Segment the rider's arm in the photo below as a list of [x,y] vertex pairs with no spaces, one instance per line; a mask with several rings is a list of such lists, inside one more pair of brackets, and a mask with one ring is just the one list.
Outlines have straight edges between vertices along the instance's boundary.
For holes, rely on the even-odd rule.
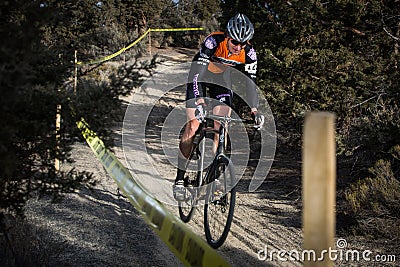
[[189,76],[189,82],[193,85],[191,88],[196,99],[200,97],[203,97],[203,91],[202,84],[201,82],[205,72],[206,72],[208,67],[209,61],[210,60],[201,55],[201,53],[198,53],[193,60]]
[[251,109],[251,115],[256,125],[255,127],[260,130],[263,126],[264,122],[264,117],[258,110],[259,103],[258,98],[256,82],[257,74],[257,58],[255,50],[251,46],[247,46],[247,49],[245,50],[246,54],[245,68],[245,72],[249,79],[247,79],[247,93],[248,99]]
[[256,86],[257,72],[257,59],[256,52],[254,48],[250,46],[246,46],[245,49],[246,54],[245,65],[245,73],[249,78],[246,85],[247,91],[247,96],[251,109],[252,112],[257,112],[258,106],[259,106],[258,97]]

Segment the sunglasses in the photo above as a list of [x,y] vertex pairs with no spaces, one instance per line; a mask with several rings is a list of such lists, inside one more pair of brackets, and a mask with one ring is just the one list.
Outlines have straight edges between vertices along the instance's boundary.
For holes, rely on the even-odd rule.
[[240,42],[236,40],[232,39],[230,39],[231,43],[235,46],[241,45],[239,46],[243,47],[246,46],[246,42]]

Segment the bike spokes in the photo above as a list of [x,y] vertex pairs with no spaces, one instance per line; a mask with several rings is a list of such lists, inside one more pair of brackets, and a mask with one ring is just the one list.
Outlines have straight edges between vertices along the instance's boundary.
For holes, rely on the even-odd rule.
[[[204,222],[206,238],[211,247],[216,248],[220,247],[226,239],[232,222],[236,195],[236,189],[234,186],[234,179],[232,167],[229,163],[220,162],[216,170],[218,171],[215,175],[219,174],[217,181],[222,184],[219,185],[214,182],[210,184],[208,191],[208,198],[204,210]],[[217,173],[222,170],[222,173]],[[221,196],[221,191],[223,192]]]
[[183,222],[189,222],[194,213],[198,200],[198,185],[199,181],[198,177],[200,173],[198,169],[199,160],[201,159],[201,155],[196,155],[196,159],[192,158],[188,161],[188,165],[186,171],[185,182],[185,186],[186,192],[184,200],[179,202],[178,205],[179,213],[180,217]]

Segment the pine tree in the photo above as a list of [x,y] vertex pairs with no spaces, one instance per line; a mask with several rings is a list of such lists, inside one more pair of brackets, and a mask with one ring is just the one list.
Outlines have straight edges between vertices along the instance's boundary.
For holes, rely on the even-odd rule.
[[[348,190],[349,184],[359,181],[356,185],[352,185],[347,200],[352,202],[353,207],[368,207],[362,203],[369,200],[367,196],[377,198],[373,200],[379,212],[374,215],[393,221],[396,217],[398,226],[398,194],[392,194],[391,185],[398,189],[400,165],[399,155],[400,117],[399,79],[400,9],[399,1],[366,1],[342,0],[340,1],[239,1],[223,1],[227,8],[223,8],[225,20],[237,10],[245,10],[256,27],[256,32],[253,41],[258,51],[258,84],[267,97],[276,121],[280,146],[288,145],[301,148],[301,131],[305,113],[318,110],[334,112],[337,117],[337,151],[340,173],[339,180],[340,190]],[[355,215],[359,220],[371,212],[361,208]],[[339,198],[338,211],[350,213],[349,209],[342,208],[345,200]],[[375,228],[372,232],[379,233],[384,229]]]
[[78,173],[73,170],[68,173],[56,172],[54,168],[54,161],[57,152],[60,160],[66,159],[68,137],[60,145],[60,151],[56,150],[55,126],[56,108],[57,104],[67,104],[60,91],[66,78],[67,68],[60,60],[62,56],[60,48],[55,42],[42,37],[49,24],[47,11],[34,1],[30,2],[8,1],[0,4],[2,12],[0,28],[2,36],[2,41],[0,45],[1,55],[0,79],[2,96],[0,106],[0,112],[3,124],[0,130],[0,207],[2,212],[7,210],[14,211],[18,213],[22,212],[25,201],[37,193],[42,194],[46,193],[56,197],[65,192],[71,192],[81,184],[92,185],[91,176],[85,173]]
[[[83,115],[107,145],[112,145],[110,134],[110,127],[121,115],[121,101],[118,96],[126,94],[140,81],[140,69],[151,70],[153,62],[141,67],[127,66],[117,70],[108,83],[96,80],[96,74],[86,69],[79,74],[78,92],[75,96],[70,82],[74,67],[73,60],[74,51],[78,50],[82,61],[101,57],[109,50],[119,49],[126,40],[123,27],[118,24],[118,3],[110,1],[106,4],[93,4],[93,1],[49,1],[41,3],[36,1],[6,1],[1,3],[0,32],[2,36],[0,47],[0,80],[2,97],[0,101],[0,115],[3,121],[0,134],[0,215],[6,212],[22,213],[25,202],[33,196],[52,195],[55,199],[84,186],[92,187],[95,182],[91,174],[72,170],[63,172],[55,169],[54,161],[56,157],[61,161],[70,161],[69,153],[72,144],[80,134],[76,126],[76,119]],[[62,127],[59,132],[62,138],[56,139],[56,111],[59,104],[61,108]],[[92,52],[88,47],[96,47]],[[100,66],[92,66],[93,71]],[[116,35],[117,31],[121,31],[121,35]]]

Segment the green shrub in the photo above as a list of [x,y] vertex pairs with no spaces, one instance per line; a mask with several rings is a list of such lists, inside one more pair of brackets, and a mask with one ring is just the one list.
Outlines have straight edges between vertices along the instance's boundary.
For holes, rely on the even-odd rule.
[[366,178],[365,180],[361,180],[351,185],[349,189],[345,191],[345,196],[350,206],[351,211],[355,214],[363,215],[368,214],[378,216],[388,215],[395,216],[399,216],[400,204],[400,182],[395,177],[390,162],[383,160],[378,160],[374,167],[369,170],[375,176]]
[[[385,236],[395,238],[400,236],[400,182],[396,177],[397,172],[392,166],[391,162],[388,160],[379,159],[369,171],[372,176],[356,182],[352,184],[345,191],[345,201],[344,208],[349,215],[356,221],[358,227],[352,229],[361,234],[376,236]],[[400,146],[398,145],[391,150],[394,160],[398,162],[400,153]]]

